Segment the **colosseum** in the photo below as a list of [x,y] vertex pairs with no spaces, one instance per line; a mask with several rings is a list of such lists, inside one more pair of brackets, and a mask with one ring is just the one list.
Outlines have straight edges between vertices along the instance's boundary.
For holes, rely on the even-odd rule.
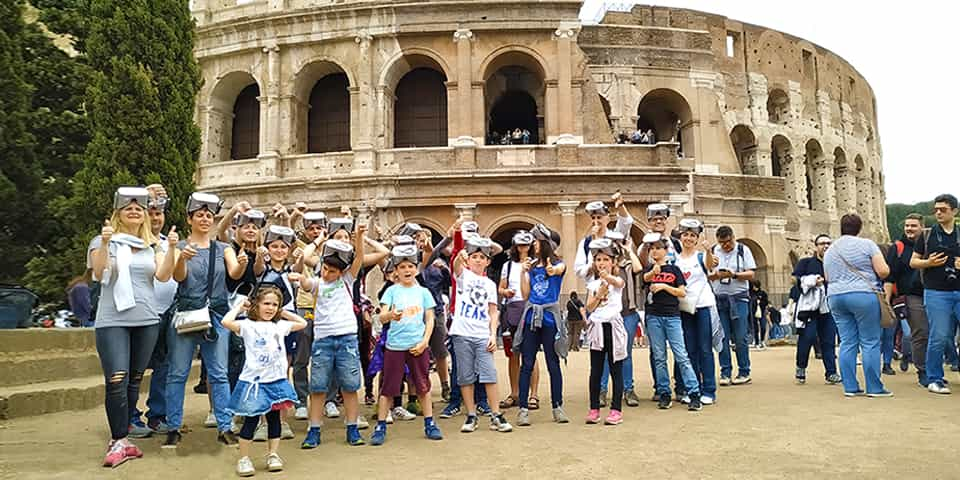
[[[200,189],[217,192],[230,203],[243,198],[258,206],[301,201],[333,215],[345,206],[385,230],[410,220],[440,232],[460,214],[477,220],[486,235],[507,243],[513,231],[540,221],[563,234],[562,255],[575,257],[575,240],[589,228],[584,203],[621,191],[637,221],[632,234],[636,239],[646,227],[642,219],[647,203],[666,202],[678,215],[702,218],[711,234],[718,225],[729,224],[758,260],[758,277],[776,300],[788,292],[793,262],[808,253],[815,233],[838,232],[838,216],[853,210],[864,216],[868,237],[886,241],[883,178],[875,99],[869,83],[848,62],[819,45],[778,31],[700,11],[640,5],[624,11],[607,10],[595,23],[579,20],[580,0],[448,0],[436,3],[416,0],[193,0],[197,32],[196,52],[205,78],[195,112],[204,137],[197,181]],[[638,130],[651,133],[651,141],[639,144],[617,142]],[[500,141],[500,135],[524,129],[523,141]],[[570,274],[564,289],[584,288]]]

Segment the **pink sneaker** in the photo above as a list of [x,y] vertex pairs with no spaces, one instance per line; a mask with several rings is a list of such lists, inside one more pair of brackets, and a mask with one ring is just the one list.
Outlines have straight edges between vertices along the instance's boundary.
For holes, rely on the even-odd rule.
[[587,424],[596,424],[600,422],[600,411],[597,409],[591,409],[588,413],[585,420]]
[[143,452],[135,445],[126,440],[125,444],[124,449],[126,456],[134,458],[140,458],[143,456]]
[[607,425],[620,425],[623,421],[623,417],[621,411],[612,409],[607,417],[606,416],[605,423]]
[[109,467],[114,468],[134,457],[128,455],[125,444],[119,441],[113,441],[110,445],[107,454],[104,459],[103,464],[104,467]]

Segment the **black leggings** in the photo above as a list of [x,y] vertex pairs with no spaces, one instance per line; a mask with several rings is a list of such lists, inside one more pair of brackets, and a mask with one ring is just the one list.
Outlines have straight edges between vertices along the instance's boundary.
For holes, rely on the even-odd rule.
[[599,400],[600,384],[603,374],[603,363],[605,359],[608,364],[613,385],[611,404],[611,410],[622,410],[622,402],[624,386],[622,364],[624,360],[614,361],[613,356],[612,326],[610,323],[602,323],[603,335],[603,351],[590,350],[590,370],[589,385],[590,409],[599,409]]
[[754,329],[753,327],[755,344],[759,344],[765,341],[767,326],[767,320],[765,315],[760,318],[755,317],[752,319],[754,323]]
[[[280,410],[272,410],[265,415],[267,421],[268,433],[268,439],[276,439],[280,438],[281,432]],[[260,416],[254,416],[250,417],[244,417],[244,422],[239,434],[240,438],[248,441],[252,440],[256,429],[260,421]]]

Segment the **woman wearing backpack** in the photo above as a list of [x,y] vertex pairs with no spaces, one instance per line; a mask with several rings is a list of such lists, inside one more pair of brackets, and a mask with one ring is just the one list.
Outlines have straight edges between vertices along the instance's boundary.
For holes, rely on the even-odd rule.
[[[686,292],[694,313],[684,311],[684,302],[681,302],[681,317],[686,349],[695,373],[700,384],[702,405],[711,405],[715,403],[717,386],[715,374],[716,370],[715,361],[712,349],[712,320],[713,312],[716,308],[716,300],[708,279],[708,272],[711,266],[715,264],[715,260],[710,250],[702,239],[703,225],[698,219],[683,219],[678,223],[681,234],[682,251],[678,254],[676,263],[686,278]],[[676,367],[674,372],[681,372]]]

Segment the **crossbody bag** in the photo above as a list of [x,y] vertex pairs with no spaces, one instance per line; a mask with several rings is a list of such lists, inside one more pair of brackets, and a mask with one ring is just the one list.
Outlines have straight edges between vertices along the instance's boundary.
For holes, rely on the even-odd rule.
[[172,323],[178,334],[183,334],[204,331],[211,328],[212,326],[209,310],[214,275],[217,245],[215,241],[211,241],[209,249],[208,272],[207,278],[206,293],[203,307],[199,309],[178,311],[174,315]]
[[[877,298],[880,308],[880,326],[883,328],[890,328],[896,325],[896,317],[892,307],[886,300],[885,292],[876,290],[871,287]],[[852,266],[848,261],[841,256],[839,256],[842,262],[846,265],[848,269],[862,279],[869,285],[874,285],[871,281],[857,269]]]

